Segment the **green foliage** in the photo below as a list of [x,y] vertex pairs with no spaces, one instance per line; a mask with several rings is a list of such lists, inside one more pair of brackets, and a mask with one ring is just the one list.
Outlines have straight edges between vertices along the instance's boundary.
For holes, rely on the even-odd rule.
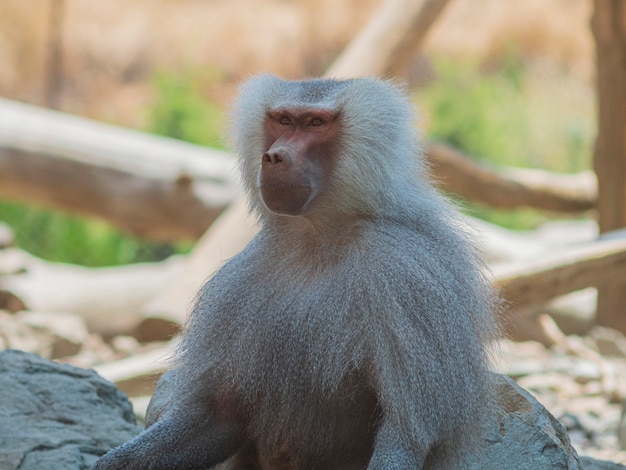
[[181,75],[162,71],[155,76],[154,85],[156,97],[152,106],[148,113],[148,121],[147,130],[154,133],[210,147],[222,147],[224,131],[224,113],[219,107],[203,98],[200,89],[200,85],[208,80],[203,79],[207,74],[192,75],[187,73]]
[[3,201],[0,205],[0,220],[11,227],[20,247],[33,254],[52,261],[66,262],[90,266],[106,266],[164,259],[172,253],[188,249],[186,246],[160,243],[151,243],[123,234],[106,223],[50,210]]
[[463,201],[460,205],[466,214],[512,230],[529,230],[549,220],[549,215],[542,211],[535,210],[530,208],[520,208],[512,210],[493,209],[479,204]]
[[[435,60],[435,78],[415,94],[421,112],[425,134],[428,138],[444,141],[462,150],[471,156],[486,160],[497,166],[538,167],[559,172],[578,171],[589,167],[593,136],[592,99],[580,99],[580,94],[574,91],[555,76],[548,79],[529,74],[524,63],[511,51],[502,60],[496,73],[481,72],[475,63],[447,60]],[[461,201],[468,213],[500,225],[516,229],[527,229],[548,218],[545,213],[528,209],[509,211],[498,211]]]
[[436,61],[435,66],[437,76],[433,82],[418,92],[417,98],[423,113],[428,116],[427,131],[430,138],[445,141],[458,148],[462,149],[471,155],[476,155],[502,164],[521,165],[525,162],[524,143],[528,138],[528,128],[523,100],[518,88],[523,70],[517,69],[506,74],[488,75],[480,74],[472,64],[460,64],[449,61]]

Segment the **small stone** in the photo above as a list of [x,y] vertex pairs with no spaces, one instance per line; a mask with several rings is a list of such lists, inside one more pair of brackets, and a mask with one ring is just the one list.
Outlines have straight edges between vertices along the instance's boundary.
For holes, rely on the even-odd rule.
[[567,335],[575,334],[578,335],[585,335],[592,328],[594,323],[597,300],[597,290],[594,288],[588,288],[565,295],[554,300],[542,309],[541,312],[549,314],[555,321],[560,329]]
[[121,354],[116,354],[112,347],[104,341],[100,335],[96,334],[90,334],[85,340],[82,346],[80,353],[70,357],[64,358],[62,361],[78,367],[90,368],[100,364],[118,359]]
[[72,313],[50,312],[39,312],[24,311],[16,313],[15,317],[17,320],[37,330],[40,330],[51,337],[52,344],[49,358],[52,359],[75,355],[79,352],[85,340],[89,335],[86,324],[82,317]]
[[605,327],[595,326],[589,333],[589,338],[595,341],[598,350],[602,355],[609,356],[626,357],[626,337],[618,331],[614,329]]
[[571,397],[580,395],[582,387],[571,377],[567,374],[552,372],[548,372],[543,374],[528,375],[517,380],[518,385],[532,392],[541,394],[544,393],[553,393],[558,395],[562,399],[567,399]]
[[135,353],[139,349],[140,345],[136,338],[131,336],[121,335],[113,338],[111,342],[112,347],[116,350],[125,353]]
[[8,348],[17,349],[38,354],[48,358],[50,357],[52,348],[51,346],[52,342],[51,337],[43,332],[33,328],[18,320],[15,315],[0,309],[0,338],[2,338],[3,350]]

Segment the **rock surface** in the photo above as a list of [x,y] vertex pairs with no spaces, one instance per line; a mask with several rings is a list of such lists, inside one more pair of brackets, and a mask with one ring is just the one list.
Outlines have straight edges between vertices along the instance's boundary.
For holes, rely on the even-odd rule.
[[577,454],[571,444],[565,427],[555,418],[528,392],[520,387],[507,376],[499,375],[497,383],[498,413],[498,422],[491,423],[483,432],[482,446],[472,450],[465,460],[472,463],[466,466],[454,467],[472,470],[522,470],[533,469],[538,470],[549,469],[553,470],[562,469],[566,470],[583,469]]
[[[109,449],[126,441],[142,430],[136,423],[131,406],[123,393],[92,371],[50,362],[35,355],[15,350],[0,351],[0,470],[90,469],[100,455]],[[498,417],[483,430],[482,444],[465,452],[460,462],[440,462],[435,468],[453,468],[461,470],[613,470],[626,469],[623,465],[578,456],[571,444],[565,426],[555,418],[529,393],[507,376],[499,375],[497,380],[498,396]],[[166,374],[153,399],[150,421],[156,419],[169,400]]]
[[85,470],[91,468],[99,456],[109,449],[129,439],[140,431],[141,427],[136,424],[132,408],[125,395],[112,384],[99,377],[94,371],[51,362],[33,354],[15,350],[6,350],[0,353],[0,469],[5,470]]
[[602,461],[586,456],[582,456],[584,457],[580,457],[580,462],[583,470],[622,470],[626,467],[620,464],[607,461]]
[[[620,419],[625,410],[622,403],[626,403],[626,359],[618,356],[603,356],[598,360],[591,355],[575,355],[571,349],[559,344],[549,348],[535,342],[517,343],[505,340],[500,343],[499,370],[512,378],[524,389],[529,391],[556,417],[568,428],[570,439],[579,454],[602,460],[608,460],[626,464],[626,450],[626,438],[620,444],[620,437],[626,437],[626,432],[621,432]],[[583,337],[570,336],[566,340],[579,345],[584,342],[593,352],[600,349],[591,336]],[[623,335],[618,343],[626,341]]]

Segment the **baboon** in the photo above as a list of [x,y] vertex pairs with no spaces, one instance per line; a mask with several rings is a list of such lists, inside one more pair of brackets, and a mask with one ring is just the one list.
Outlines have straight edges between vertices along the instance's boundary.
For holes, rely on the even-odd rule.
[[414,125],[413,109],[403,90],[386,81],[377,79],[287,81],[264,74],[244,83],[234,107],[232,133],[252,211],[258,216],[261,230],[242,252],[226,263],[203,287],[187,322],[170,376],[170,402],[156,421],[134,439],[104,455],[94,467],[99,470],[145,469],[182,470],[220,468],[283,469],[462,469],[456,458],[480,431],[492,408],[489,343],[498,333],[493,311],[498,303],[479,257],[453,207],[429,184]]

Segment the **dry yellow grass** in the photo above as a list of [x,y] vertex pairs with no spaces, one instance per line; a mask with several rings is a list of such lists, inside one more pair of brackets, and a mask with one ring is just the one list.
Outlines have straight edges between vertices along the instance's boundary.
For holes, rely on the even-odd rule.
[[[232,90],[232,80],[257,71],[270,71],[290,78],[321,73],[376,9],[382,0],[304,0],[287,2],[283,0],[108,0],[65,0],[64,53],[64,91],[61,102],[64,110],[128,125],[141,125],[138,113],[150,99],[148,82],[157,69],[192,69],[209,67],[219,72],[227,85],[206,90],[214,99],[227,100]],[[451,3],[427,41],[425,52],[476,58],[480,62],[496,61],[512,44],[517,53],[530,60],[556,63],[587,81],[593,70],[592,40],[587,25],[591,7],[589,0],[527,0],[523,2],[505,2],[501,0],[458,0]],[[3,0],[0,4],[0,95],[39,104],[44,102],[50,6],[55,0]]]
[[495,0],[482,0],[464,1],[452,1],[450,6],[431,33],[426,46],[426,51],[457,55],[468,55],[476,57],[483,61],[496,60],[511,47],[528,60],[550,61],[567,68],[573,73],[584,79],[589,79],[593,69],[593,39],[589,26],[592,7],[590,0],[526,0],[518,2]]

